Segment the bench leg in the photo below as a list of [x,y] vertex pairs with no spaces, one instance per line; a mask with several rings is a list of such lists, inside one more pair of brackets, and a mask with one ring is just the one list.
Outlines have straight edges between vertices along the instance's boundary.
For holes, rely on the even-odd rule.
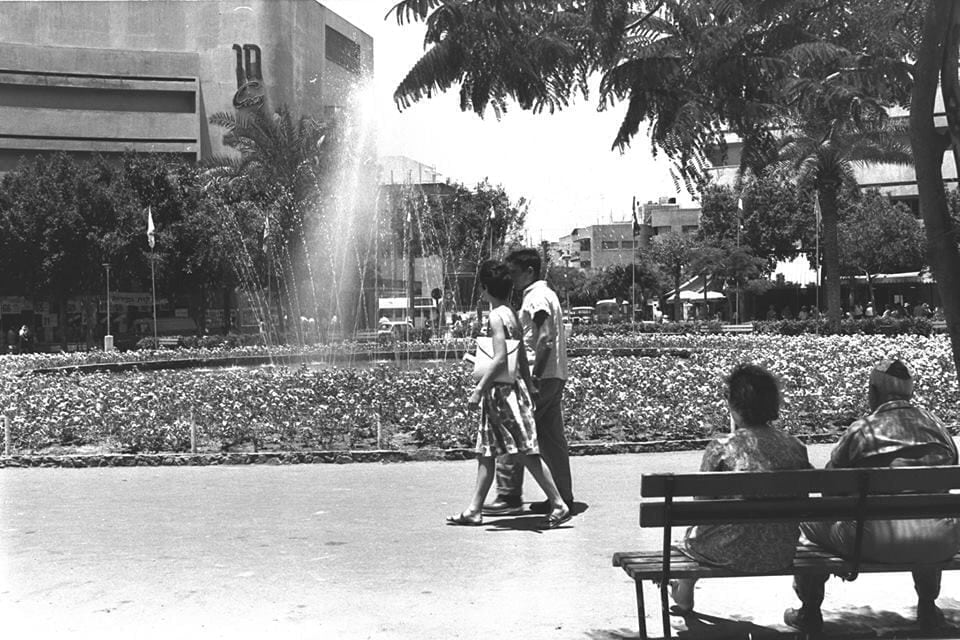
[[640,640],[648,640],[648,636],[646,626],[644,599],[642,585],[642,580],[639,578],[635,578],[635,583],[637,602],[637,607],[639,626],[639,636]]
[[668,590],[669,584],[669,580],[665,574],[660,584],[661,604],[663,631],[663,637],[666,639],[672,638],[672,630],[670,622],[670,610]]

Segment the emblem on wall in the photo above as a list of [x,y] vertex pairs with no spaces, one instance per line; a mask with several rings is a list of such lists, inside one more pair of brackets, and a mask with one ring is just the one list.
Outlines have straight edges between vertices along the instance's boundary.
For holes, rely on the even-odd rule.
[[239,110],[256,110],[262,107],[265,96],[262,73],[262,56],[259,46],[251,44],[233,44],[232,48],[236,53],[236,67],[237,89],[233,98],[233,106]]

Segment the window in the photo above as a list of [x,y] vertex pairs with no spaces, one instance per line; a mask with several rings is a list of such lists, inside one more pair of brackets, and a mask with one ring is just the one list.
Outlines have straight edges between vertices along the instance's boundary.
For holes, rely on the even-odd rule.
[[682,225],[682,233],[689,234],[696,233],[698,229],[698,225]]
[[361,70],[361,49],[359,44],[327,25],[325,31],[325,58],[329,60],[351,72],[359,74]]
[[601,243],[602,250],[619,250],[620,246],[618,241],[603,240]]
[[638,242],[635,240],[624,240],[620,242],[623,249],[634,249],[638,247]]
[[587,252],[591,251],[591,242],[589,238],[579,241],[579,250],[582,252]]

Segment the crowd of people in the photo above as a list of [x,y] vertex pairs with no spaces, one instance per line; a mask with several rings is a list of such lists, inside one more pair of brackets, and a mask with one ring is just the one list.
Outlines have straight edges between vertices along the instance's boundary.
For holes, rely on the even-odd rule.
[[[524,467],[530,471],[548,498],[533,509],[547,514],[544,524],[549,529],[569,521],[574,514],[572,480],[560,406],[567,372],[562,309],[556,295],[540,277],[541,260],[535,249],[512,252],[503,263],[488,260],[479,270],[482,298],[491,305],[487,335],[492,338],[493,354],[488,367],[476,374],[477,382],[466,403],[480,411],[476,441],[479,474],[468,508],[446,519],[451,525],[480,525],[485,516],[509,515],[523,512],[522,485]],[[852,423],[836,445],[826,468],[900,467],[958,464],[958,450],[942,420],[912,403],[914,380],[907,366],[897,359],[880,362],[870,373],[867,395],[870,413]],[[775,426],[782,402],[779,380],[767,370],[754,364],[738,364],[724,381],[731,432],[710,442],[703,455],[700,471],[774,471],[812,468],[803,442]],[[791,567],[801,533],[807,542],[849,559],[855,552],[855,522],[838,522],[700,525],[688,528],[682,546],[683,552],[699,562],[760,574]],[[881,563],[937,563],[960,553],[960,518],[939,519],[871,521],[864,527],[861,555],[864,560]],[[808,634],[822,631],[821,606],[828,574],[803,574],[794,577],[794,588],[801,605],[784,611],[784,623]],[[939,595],[941,571],[933,567],[912,571],[917,598],[917,622],[928,632],[942,625],[945,618],[935,602]],[[671,580],[670,588],[677,613],[693,611],[695,579]],[[512,287],[523,291],[518,313],[509,304]],[[518,341],[520,357],[510,360],[508,341]],[[497,486],[495,500],[483,503],[495,479]],[[515,375],[505,375],[512,361]]]

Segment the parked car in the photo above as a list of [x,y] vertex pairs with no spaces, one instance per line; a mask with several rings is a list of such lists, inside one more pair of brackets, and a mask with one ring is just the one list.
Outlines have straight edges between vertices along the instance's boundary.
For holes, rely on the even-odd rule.
[[416,329],[411,322],[402,320],[396,321],[390,320],[388,321],[382,321],[378,324],[377,339],[378,343],[388,343],[396,341],[409,341],[414,340]]
[[[199,330],[196,322],[193,318],[167,317],[159,317],[157,321],[157,328],[156,335],[160,338],[178,336],[196,336]],[[154,335],[152,318],[139,318],[133,322],[132,331],[115,337],[114,344],[117,349],[124,350],[134,348],[140,339]]]
[[601,300],[596,303],[594,310],[595,321],[598,323],[611,323],[620,322],[623,318],[623,314],[620,306],[614,298],[607,300]]
[[569,314],[572,324],[576,325],[579,324],[589,324],[594,322],[594,308],[587,306],[581,306],[577,307],[572,307]]

